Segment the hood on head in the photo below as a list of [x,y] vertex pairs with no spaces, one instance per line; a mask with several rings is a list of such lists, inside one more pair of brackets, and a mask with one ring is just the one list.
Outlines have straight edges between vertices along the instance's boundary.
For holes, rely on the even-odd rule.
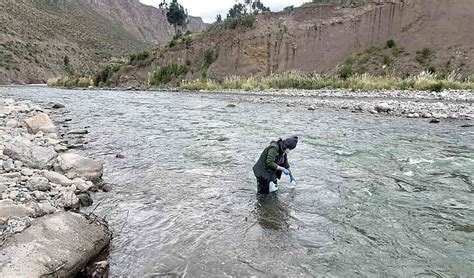
[[284,145],[287,149],[292,150],[296,148],[298,141],[298,137],[296,136],[292,136],[284,140],[283,141]]

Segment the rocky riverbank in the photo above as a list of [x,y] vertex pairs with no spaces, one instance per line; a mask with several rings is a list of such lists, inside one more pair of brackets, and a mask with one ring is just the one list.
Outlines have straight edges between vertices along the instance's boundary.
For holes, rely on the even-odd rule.
[[[227,91],[222,93],[237,96],[239,101],[249,101],[263,103],[280,103],[289,107],[303,107],[309,110],[316,110],[320,108],[328,108],[343,111],[350,111],[354,113],[362,113],[391,116],[414,118],[426,118],[435,123],[440,121],[449,119],[472,120],[474,117],[474,91],[456,90],[447,90],[440,92],[414,91],[374,91],[368,92],[344,90],[270,90],[266,91],[255,92],[247,91]],[[200,93],[216,94],[216,92],[211,92],[203,91]]]
[[73,275],[82,269],[87,262],[99,254],[108,244],[112,236],[104,222],[94,217],[80,212],[80,207],[93,205],[91,193],[100,190],[110,190],[110,186],[102,184],[103,163],[68,151],[83,144],[80,137],[72,137],[88,132],[84,130],[71,130],[67,132],[63,129],[71,119],[64,116],[64,106],[60,104],[51,105],[50,111],[56,111],[57,123],[63,123],[62,127],[56,126],[44,109],[30,102],[0,98],[0,239],[1,277],[8,277],[52,275],[63,276]]

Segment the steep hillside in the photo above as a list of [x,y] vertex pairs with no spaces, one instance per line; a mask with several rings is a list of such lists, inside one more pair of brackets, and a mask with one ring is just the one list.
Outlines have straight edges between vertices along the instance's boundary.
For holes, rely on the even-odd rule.
[[[165,42],[173,36],[172,28],[166,21],[166,15],[156,8],[144,5],[137,0],[1,0],[0,5],[0,26],[2,30],[0,34],[0,84],[19,83],[43,83],[49,78],[71,73],[86,74],[94,72],[104,63],[108,63],[112,57],[121,57],[127,53],[137,51],[153,45],[157,42]],[[201,19],[192,18],[190,26],[192,30],[202,30],[205,26]]]
[[[186,70],[181,71],[179,78],[195,79],[204,76],[219,80],[231,75],[250,76],[263,76],[293,70],[322,73],[331,72],[336,66],[345,64],[350,66],[359,73],[390,74],[404,75],[417,74],[425,70],[446,72],[457,70],[465,74],[474,73],[474,34],[471,29],[474,24],[474,2],[470,0],[447,1],[443,0],[388,0],[366,1],[342,1],[345,5],[323,5],[307,4],[290,12],[268,13],[258,16],[251,28],[229,29],[224,25],[214,26],[212,30],[186,39],[186,43],[177,44],[172,47],[157,49],[154,57],[138,66],[122,68],[111,80],[117,84],[138,85],[147,81],[152,73],[163,71],[169,64],[186,65]],[[388,40],[393,40],[394,45],[386,46]]]

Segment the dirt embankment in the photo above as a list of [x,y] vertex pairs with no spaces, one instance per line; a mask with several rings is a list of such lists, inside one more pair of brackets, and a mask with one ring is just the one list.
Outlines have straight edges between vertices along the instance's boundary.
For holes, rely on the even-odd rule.
[[[474,24],[474,2],[467,0],[448,1],[440,0],[427,1],[421,0],[392,0],[390,1],[368,1],[368,3],[352,6],[324,5],[306,5],[290,12],[270,13],[258,16],[252,28],[227,29],[223,26],[216,26],[212,30],[194,37],[190,44],[156,50],[155,57],[138,65],[124,68],[116,74],[113,80],[116,84],[127,85],[142,85],[154,71],[172,63],[186,65],[189,69],[186,75],[179,78],[195,79],[202,76],[202,66],[206,53],[212,53],[216,59],[205,71],[207,77],[219,80],[231,75],[250,76],[263,76],[293,70],[322,73],[329,72],[339,65],[348,63],[359,73],[387,73],[403,75],[414,75],[428,69],[440,72],[449,72],[457,70],[466,75],[474,72],[474,34],[471,29]],[[386,42],[393,39],[397,46],[389,50],[385,48]],[[359,60],[347,59],[358,53]]]

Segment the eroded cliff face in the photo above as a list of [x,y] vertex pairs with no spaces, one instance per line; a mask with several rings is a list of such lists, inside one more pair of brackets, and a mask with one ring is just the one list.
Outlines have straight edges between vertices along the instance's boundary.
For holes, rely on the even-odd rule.
[[[327,72],[344,63],[351,54],[361,52],[373,47],[383,47],[386,41],[391,39],[395,40],[403,54],[393,57],[398,70],[406,74],[417,74],[425,69],[416,59],[417,52],[427,48],[434,52],[431,63],[433,67],[446,68],[448,63],[451,70],[460,68],[464,72],[474,72],[474,33],[471,28],[474,24],[474,2],[470,0],[457,0],[453,1],[437,0],[428,1],[420,0],[392,0],[390,1],[362,1],[340,5],[306,5],[291,12],[271,13],[258,16],[254,28],[229,30],[219,26],[197,37],[188,48],[158,50],[155,59],[148,65],[124,70],[116,80],[119,84],[127,84],[143,82],[149,74],[161,66],[172,63],[193,65],[186,78],[191,79],[199,77],[199,67],[206,52],[211,51],[217,54],[217,58],[207,71],[207,77],[219,80],[231,75],[248,76],[261,76],[293,70],[322,73]],[[375,66],[367,65],[369,73],[380,69]]]
[[[287,14],[263,15],[258,21],[255,30],[243,33],[230,40],[224,40],[217,45],[219,57],[210,69],[210,76],[220,78],[230,75],[246,75],[255,74],[260,76],[291,70],[299,70],[305,72],[325,72],[344,62],[350,54],[360,52],[370,47],[383,44],[392,38],[408,52],[414,53],[425,48],[432,49],[440,64],[448,61],[451,55],[465,55],[466,65],[472,73],[474,68],[467,63],[474,58],[474,36],[472,30],[474,23],[474,2],[467,0],[446,1],[440,0],[429,1],[413,0],[411,1],[391,1],[378,4],[373,3],[355,8],[337,8],[333,6],[313,6]],[[415,72],[421,69],[414,67]]]

